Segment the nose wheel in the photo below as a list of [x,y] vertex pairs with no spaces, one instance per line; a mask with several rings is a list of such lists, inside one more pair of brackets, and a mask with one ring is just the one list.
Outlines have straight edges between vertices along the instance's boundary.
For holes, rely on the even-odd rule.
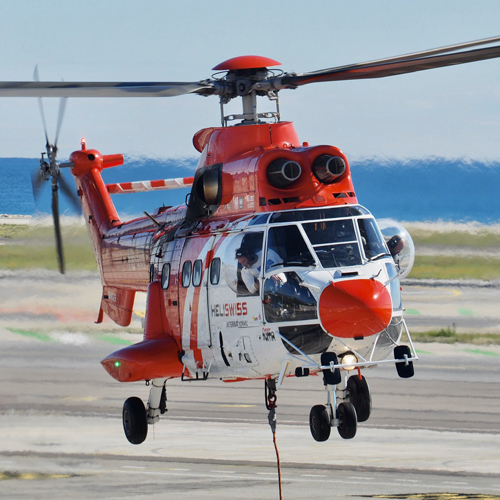
[[331,418],[330,413],[327,408],[323,405],[315,405],[311,410],[309,420],[311,433],[313,437],[316,441],[321,442],[326,441],[330,437],[331,429]]
[[[368,386],[364,377],[351,377],[359,380],[347,384],[342,372],[334,366],[338,364],[336,353],[327,352],[321,356],[321,364],[324,368],[323,373],[324,383],[328,396],[326,405],[316,405],[311,410],[309,419],[311,434],[316,441],[323,442],[329,439],[332,427],[337,427],[340,436],[344,439],[351,439],[356,435],[358,419],[356,405],[358,405],[364,419],[368,419],[371,409],[371,401]],[[352,398],[349,394],[349,400],[342,400],[337,406],[337,390],[344,394],[349,387],[353,387]]]
[[347,388],[349,401],[355,408],[358,422],[364,422],[368,420],[370,416],[372,407],[371,396],[368,384],[364,376],[354,375],[348,378],[347,383]]

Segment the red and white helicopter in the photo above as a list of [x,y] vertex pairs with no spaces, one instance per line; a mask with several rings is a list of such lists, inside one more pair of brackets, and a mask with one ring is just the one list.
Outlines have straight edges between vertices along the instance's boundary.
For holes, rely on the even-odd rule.
[[[187,94],[220,97],[222,126],[203,129],[194,135],[193,144],[201,156],[194,177],[106,185],[101,175],[104,169],[123,164],[123,155],[104,155],[82,142],[81,149],[72,153],[67,163],[57,163],[57,145],[47,142],[47,157],[41,160],[39,181],[52,179],[53,210],[60,265],[64,271],[59,226],[58,187],[66,191],[59,169],[67,166],[73,174],[101,276],[103,289],[98,321],[106,314],[119,325],[126,326],[131,322],[135,292],[148,292],[143,341],[110,354],[101,363],[110,375],[120,382],[146,381],[151,384],[147,406],[136,396],[124,401],[123,424],[127,440],[136,445],[146,440],[147,430],[166,410],[166,382],[173,378],[203,381],[214,377],[225,381],[264,380],[268,408],[275,408],[277,392],[285,377],[321,374],[326,390],[326,403],[312,407],[309,424],[314,439],[325,442],[334,426],[345,439],[354,438],[358,423],[368,420],[371,410],[371,394],[361,370],[381,363],[394,362],[400,377],[412,377],[416,353],[404,320],[399,281],[411,271],[415,250],[409,233],[396,221],[378,221],[357,201],[347,157],[336,146],[312,146],[299,140],[291,122],[281,121],[277,93],[311,83],[384,77],[500,57],[500,36],[407,55],[299,74],[268,69],[281,63],[258,55],[232,58],[216,66],[213,78],[197,82],[121,83],[55,82],[0,82],[0,97],[171,97]],[[123,222],[116,211],[110,195],[191,185],[191,192],[183,206],[162,207],[142,218]],[[242,114],[225,115],[223,106],[238,96],[242,101]],[[258,97],[266,97],[276,104],[272,112],[257,112]],[[404,332],[410,345],[399,345]]]

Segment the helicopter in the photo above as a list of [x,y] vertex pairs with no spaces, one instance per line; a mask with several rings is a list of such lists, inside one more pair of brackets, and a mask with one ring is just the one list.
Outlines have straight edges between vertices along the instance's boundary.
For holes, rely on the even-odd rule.
[[[400,281],[410,273],[416,251],[410,234],[397,220],[376,220],[369,210],[358,202],[347,157],[337,146],[313,145],[300,141],[292,122],[281,120],[278,92],[313,83],[380,78],[500,57],[500,36],[415,53],[305,73],[288,73],[275,69],[279,61],[256,55],[234,57],[215,66],[212,78],[195,82],[39,82],[0,82],[0,97],[60,97],[62,110],[67,97],[173,97],[188,94],[219,97],[222,124],[197,131],[192,142],[200,157],[193,177],[105,184],[102,171],[123,164],[123,156],[89,149],[84,139],[65,164],[57,161],[57,135],[53,145],[46,136],[46,153],[42,154],[36,186],[50,179],[52,186],[52,206],[60,271],[65,272],[59,223],[58,189],[68,192],[59,171],[67,167],[72,173],[102,281],[102,293],[97,322],[102,322],[105,314],[120,326],[130,325],[136,292],[147,292],[143,340],[112,353],[100,362],[113,378],[121,382],[145,382],[150,388],[147,403],[135,396],[126,399],[122,411],[123,428],[129,443],[140,444],[147,438],[148,426],[157,422],[167,410],[166,382],[177,377],[184,382],[264,380],[265,404],[270,411],[276,407],[277,392],[287,377],[321,376],[327,400],[312,407],[308,423],[315,441],[327,441],[334,427],[343,439],[355,438],[358,424],[370,419],[372,404],[371,392],[363,370],[385,363],[394,363],[399,377],[412,378],[418,357],[404,318]],[[137,219],[122,221],[113,205],[112,195],[190,186],[185,205],[163,206]],[[226,115],[224,107],[235,98],[241,99],[242,113]],[[257,104],[262,97],[275,105],[272,111],[259,112]]]

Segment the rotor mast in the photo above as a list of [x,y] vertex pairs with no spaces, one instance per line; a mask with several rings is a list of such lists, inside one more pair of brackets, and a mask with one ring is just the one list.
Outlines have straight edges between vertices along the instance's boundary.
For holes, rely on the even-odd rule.
[[[259,56],[241,56],[227,60],[212,69],[227,71],[221,79],[217,80],[216,87],[216,93],[220,95],[221,123],[223,127],[227,127],[229,121],[242,120],[238,125],[253,125],[263,123],[261,119],[274,119],[275,123],[280,122],[279,102],[277,89],[259,89],[258,82],[267,81],[269,74],[272,70],[268,70],[267,66],[281,65],[278,61]],[[265,96],[276,102],[276,110],[271,112],[258,113],[257,104],[257,96]],[[225,115],[224,106],[237,97],[242,97],[242,114]]]

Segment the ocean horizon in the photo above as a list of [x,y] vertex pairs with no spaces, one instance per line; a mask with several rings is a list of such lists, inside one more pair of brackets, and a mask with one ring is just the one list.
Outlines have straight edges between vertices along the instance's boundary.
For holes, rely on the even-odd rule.
[[[376,218],[391,218],[402,221],[415,222],[442,222],[496,224],[500,223],[500,162],[465,161],[435,158],[405,160],[387,159],[381,160],[373,159],[350,162],[352,178],[359,203],[371,211]],[[31,175],[38,167],[38,159],[20,158],[0,158],[0,214],[32,216],[51,213],[50,186],[48,181],[35,205],[31,184]],[[197,158],[167,159],[163,160],[146,158],[126,159],[124,165],[103,171],[103,177],[106,183],[160,179],[193,176],[197,164]],[[128,217],[142,215],[144,210],[150,212],[163,205],[174,206],[184,203],[190,188],[173,190],[114,195],[113,201],[119,214],[124,220]],[[71,216],[76,214],[64,198],[60,195],[60,210],[62,215]],[[67,171],[61,171],[70,186],[74,186],[71,174]]]

